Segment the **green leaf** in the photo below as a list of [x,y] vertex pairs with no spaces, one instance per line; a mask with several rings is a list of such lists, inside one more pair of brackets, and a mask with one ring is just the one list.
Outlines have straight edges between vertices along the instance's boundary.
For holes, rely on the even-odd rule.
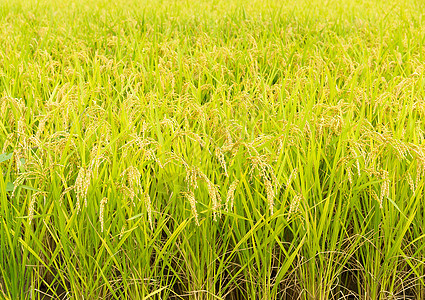
[[6,185],[6,192],[12,192],[14,188],[14,186],[12,182],[8,182]]
[[2,154],[0,154],[0,163],[1,163],[8,160],[12,158],[13,154],[14,153],[8,153],[10,154],[4,153]]
[[387,198],[392,205],[396,208],[405,219],[408,219],[406,215],[402,212],[398,206],[391,198],[387,197]]
[[[42,190],[38,189],[25,185],[20,185],[16,188],[21,188],[37,192],[42,192]],[[8,182],[6,185],[6,192],[11,192],[13,191],[15,187],[13,183],[12,182]]]
[[18,187],[29,190],[39,192],[43,192],[42,190],[35,188],[25,185],[22,185],[18,186]]
[[[144,297],[144,300],[146,300],[161,292],[162,291],[168,287],[165,286],[161,288],[157,290],[156,290]],[[220,299],[222,298],[217,298]]]

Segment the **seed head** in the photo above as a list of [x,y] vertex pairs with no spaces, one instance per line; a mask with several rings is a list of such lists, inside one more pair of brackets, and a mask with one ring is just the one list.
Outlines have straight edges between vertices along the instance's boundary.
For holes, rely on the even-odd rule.
[[299,207],[300,203],[303,199],[303,195],[300,193],[298,193],[293,199],[290,205],[290,207],[287,219],[288,221],[291,216],[291,215],[297,213],[299,211]]
[[217,147],[215,150],[215,154],[220,163],[220,164],[223,169],[225,173],[225,176],[228,177],[227,168],[225,158],[223,153],[221,149]]
[[101,232],[103,232],[104,226],[104,210],[106,203],[107,205],[108,200],[105,196],[101,201],[100,203],[99,218],[101,226]]
[[35,204],[35,203],[37,199],[37,193],[34,193],[31,198],[29,206],[28,219],[29,217],[29,224],[31,224],[34,216]]
[[196,207],[196,200],[193,191],[189,191],[185,193],[184,194],[188,200],[190,204],[191,208],[192,214],[195,220],[195,223],[199,226],[200,226],[198,218],[198,215]]
[[84,199],[85,206],[87,207],[87,194],[90,183],[91,175],[91,170],[90,168],[86,169],[84,167],[80,167],[74,186],[76,194],[77,201],[76,208],[77,212],[79,212],[81,208],[81,200]]
[[17,127],[17,132],[19,136],[24,134],[25,132],[25,120],[24,116],[20,116],[22,117],[18,120]]
[[292,182],[292,181],[296,179],[298,171],[297,168],[294,168],[291,173],[288,179],[286,186],[288,188]]
[[388,171],[383,171],[383,176],[382,174],[383,180],[383,181],[381,185],[381,194],[379,200],[380,208],[383,208],[383,201],[384,197],[389,197],[390,183],[389,175]]
[[25,180],[27,176],[27,174],[25,173],[21,173],[23,174],[19,175],[13,183],[14,187],[14,189],[13,189],[11,197],[13,198],[15,194],[16,190]]
[[187,165],[186,167],[185,165],[186,171],[186,176],[185,180],[187,184],[190,188],[194,190],[198,188],[197,178],[199,177],[201,172],[195,167],[190,167]]
[[230,211],[233,209],[234,201],[234,196],[236,188],[239,182],[236,178],[231,184],[228,191],[226,201],[226,211]]
[[61,193],[61,195],[59,199],[59,205],[61,206],[63,202],[64,196],[69,192],[74,189],[74,186],[71,186],[67,188]]
[[36,138],[39,139],[41,138],[39,137],[43,134],[45,127],[45,125],[47,120],[47,116],[43,117],[39,122],[39,124],[36,134]]
[[359,178],[361,176],[361,172],[359,160],[360,159],[356,158],[356,165],[358,173]]
[[5,116],[6,115],[7,103],[6,98],[2,97],[3,98],[0,98],[1,105],[0,106],[0,112],[1,116]]
[[130,165],[121,175],[121,177],[128,182],[128,187],[124,182],[121,186],[123,190],[127,193],[130,199],[134,207],[135,205],[134,199],[142,192],[142,191],[140,179],[141,175],[140,171],[135,167],[131,166]]
[[360,163],[356,152],[354,148],[351,148],[352,155],[355,159],[355,160],[357,171],[358,176],[360,177],[361,175]]
[[126,222],[122,227],[119,235],[119,239],[121,240],[125,232],[126,226]]
[[202,178],[207,184],[207,186],[208,192],[212,202],[213,216],[214,221],[218,220],[217,219],[217,213],[219,213],[219,207],[221,203],[221,198],[218,191],[217,187],[211,182],[205,174],[201,173]]
[[139,189],[141,186],[140,179],[141,175],[140,171],[136,168],[132,166],[130,166],[127,170],[127,176],[130,187],[130,188],[134,188]]

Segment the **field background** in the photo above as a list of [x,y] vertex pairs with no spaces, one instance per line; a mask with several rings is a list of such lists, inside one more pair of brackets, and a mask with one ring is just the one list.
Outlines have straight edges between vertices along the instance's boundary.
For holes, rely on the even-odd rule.
[[318,299],[363,299],[368,300],[425,299],[425,206],[424,197],[425,155],[425,79],[424,74],[425,6],[423,1],[291,1],[168,1],[102,1],[0,0],[0,227],[0,299]]

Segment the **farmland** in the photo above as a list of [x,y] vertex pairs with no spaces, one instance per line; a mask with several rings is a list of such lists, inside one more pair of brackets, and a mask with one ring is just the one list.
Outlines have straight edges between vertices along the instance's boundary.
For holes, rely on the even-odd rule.
[[425,4],[416,0],[266,1],[229,0],[95,1],[11,0],[0,2],[0,299],[212,299],[296,299],[307,300],[352,299],[372,300],[425,299],[425,196],[425,65]]

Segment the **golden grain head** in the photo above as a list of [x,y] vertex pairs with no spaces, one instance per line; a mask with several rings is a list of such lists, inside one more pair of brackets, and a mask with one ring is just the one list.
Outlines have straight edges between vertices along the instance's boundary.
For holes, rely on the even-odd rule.
[[296,178],[298,173],[298,169],[296,168],[294,168],[291,172],[289,177],[288,178],[286,185],[287,188],[291,186],[291,184]]
[[27,178],[27,173],[21,173],[15,180],[13,183],[14,186],[11,197],[13,198],[18,187],[24,183],[24,182]]
[[40,195],[44,197],[44,200],[46,200],[46,193],[44,192],[38,191],[40,192],[35,192],[31,197],[28,210],[28,214],[29,224],[31,224],[33,220],[34,216],[36,202]]
[[99,219],[101,226],[101,232],[103,232],[104,228],[104,215],[105,205],[107,204],[108,200],[106,197],[102,198],[102,199],[100,203],[99,214]]
[[192,214],[193,218],[194,216],[195,222],[198,226],[200,226],[196,205],[196,200],[193,191],[189,191],[184,193],[185,196],[189,202],[191,207]]
[[224,174],[227,178],[228,176],[227,167],[223,151],[218,147],[215,150],[215,155],[217,158],[221,166],[224,171]]
[[287,220],[289,220],[291,216],[297,213],[298,213],[301,201],[305,198],[303,196],[301,193],[297,193],[294,197],[290,205],[289,211],[288,214]]
[[351,167],[345,159],[344,163],[346,172],[347,172],[348,179],[350,184],[352,185],[353,183],[352,175],[352,171]]
[[129,166],[126,171],[128,182],[130,186],[130,188],[135,189],[141,188],[141,181],[140,183],[141,174],[139,170],[135,167],[133,166]]
[[31,198],[29,206],[28,213],[29,224],[31,224],[34,216],[35,205],[37,198],[37,197],[36,193],[34,193]]
[[39,121],[39,123],[37,131],[35,137],[39,140],[45,129],[46,123],[48,119],[48,118],[49,117],[46,116],[42,117]]
[[233,210],[234,202],[235,191],[237,186],[239,182],[239,180],[235,179],[231,184],[229,187],[226,199],[226,211],[228,211],[228,212]]
[[75,187],[74,186],[70,186],[66,188],[65,188],[63,192],[61,194],[59,200],[59,205],[61,206],[63,202],[63,200],[66,194],[75,189]]
[[151,199],[149,195],[150,194],[146,192],[144,195],[145,202],[145,206],[147,211],[149,224],[150,224],[151,229],[153,229],[152,210],[152,204]]
[[191,167],[187,165],[188,166],[185,166],[186,171],[186,175],[185,180],[186,183],[190,189],[194,190],[198,188],[198,181],[197,183],[198,177],[201,177],[202,172],[196,167]]
[[389,197],[390,189],[390,185],[389,172],[385,170],[383,170],[382,173],[382,177],[383,181],[381,185],[381,193],[379,199],[380,208],[383,208],[383,200],[386,196],[387,198]]
[[205,174],[199,171],[200,173],[201,178],[206,182],[207,186],[208,193],[211,199],[212,202],[213,218],[215,222],[217,219],[217,214],[220,214],[219,210],[221,203],[221,198],[217,188],[209,179]]
[[120,231],[119,237],[119,240],[121,240],[126,230],[126,224],[125,222]]
[[88,168],[80,167],[74,186],[75,191],[77,200],[76,207],[77,212],[79,212],[81,208],[81,200],[84,200],[85,205],[87,208],[87,195],[90,184],[92,172],[90,168]]

